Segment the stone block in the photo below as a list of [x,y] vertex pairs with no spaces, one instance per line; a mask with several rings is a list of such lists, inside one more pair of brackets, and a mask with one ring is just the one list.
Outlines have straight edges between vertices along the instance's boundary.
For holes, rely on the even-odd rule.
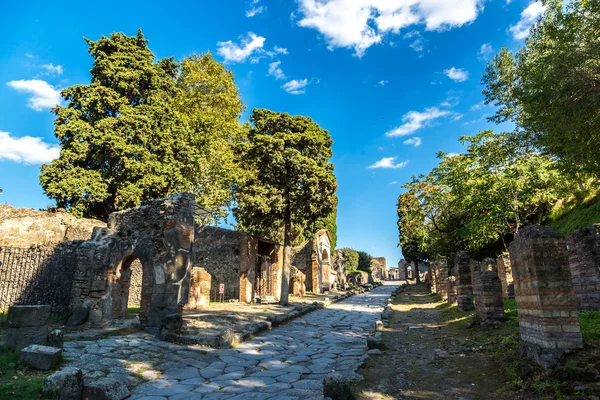
[[64,338],[62,330],[56,329],[55,329],[48,334],[47,341],[46,345],[52,347],[63,348],[64,342]]
[[102,378],[85,384],[83,390],[83,398],[87,400],[121,400],[126,398],[131,394],[125,384],[112,378]]
[[62,349],[53,347],[38,345],[30,345],[20,351],[20,355],[19,356],[20,360],[26,367],[41,370],[48,370],[55,366],[60,361],[62,353]]
[[327,375],[323,382],[324,392],[324,396],[333,400],[351,400],[356,398],[353,392],[353,387],[365,379],[361,376],[353,371],[351,372],[335,372]]
[[469,255],[465,252],[461,251],[455,255],[453,264],[455,269],[457,299],[458,309],[462,311],[470,311],[474,309],[474,305],[471,274],[471,261]]
[[24,327],[37,327],[46,325],[51,312],[51,307],[48,305],[20,305],[9,307],[7,318],[7,323],[8,327],[13,327],[17,328]]
[[83,388],[83,375],[81,369],[70,367],[66,367],[45,378],[42,388],[42,397],[49,399],[72,400],[81,400]]
[[80,306],[73,309],[71,316],[67,319],[67,327],[75,327],[83,325],[88,319],[89,313],[89,309],[85,307]]
[[43,345],[47,344],[48,330],[46,326],[38,327],[40,326],[35,326],[36,327],[7,328],[6,333],[6,344],[10,347],[16,350],[19,350],[34,344],[39,345]]

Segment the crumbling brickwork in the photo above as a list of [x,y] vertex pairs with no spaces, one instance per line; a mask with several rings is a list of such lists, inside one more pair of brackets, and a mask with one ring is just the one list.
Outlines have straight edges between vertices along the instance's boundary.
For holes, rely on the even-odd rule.
[[434,280],[436,289],[436,293],[444,300],[448,300],[448,265],[446,259],[441,259],[437,261],[435,271],[435,278]]
[[577,302],[578,308],[582,310],[600,310],[600,224],[596,224],[576,231],[567,238],[567,244],[570,269]]
[[501,281],[502,286],[503,298],[514,298],[514,287],[513,276],[509,253],[501,254],[497,259],[497,265],[498,275]]
[[454,267],[456,271],[455,279],[456,278],[457,297],[458,309],[462,311],[469,311],[474,309],[471,273],[471,268],[469,255],[466,252],[462,251],[456,254],[454,258]]
[[188,304],[186,306],[187,309],[192,309],[205,308],[209,306],[210,300],[211,281],[212,279],[211,275],[203,268],[199,267],[192,267],[190,297]]
[[510,258],[513,271],[514,283],[521,337],[521,346],[524,353],[545,368],[553,367],[562,354],[582,347],[582,337],[579,326],[575,295],[569,267],[569,260],[564,236],[552,229],[531,224],[519,230],[510,246]]
[[475,305],[477,316],[482,324],[489,324],[498,323],[504,320],[504,307],[502,293],[502,288],[500,280],[495,272],[490,270],[484,270],[479,272],[477,291],[474,288],[475,298]]

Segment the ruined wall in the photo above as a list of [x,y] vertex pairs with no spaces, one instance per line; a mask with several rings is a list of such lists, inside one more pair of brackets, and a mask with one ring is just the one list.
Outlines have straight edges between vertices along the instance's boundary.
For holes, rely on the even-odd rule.
[[309,241],[302,246],[292,249],[291,261],[291,265],[295,267],[304,274],[305,280],[306,290],[313,292],[318,292],[318,282],[317,277],[313,277],[313,262],[317,262],[315,253],[314,255],[314,241]]
[[509,254],[506,253],[501,255],[497,258],[497,267],[498,275],[501,281],[502,286],[502,290],[504,298],[514,298],[514,284],[512,271]]
[[59,242],[90,239],[94,226],[105,226],[104,222],[92,219],[78,219],[63,210],[51,211],[41,211],[23,208],[16,209],[8,205],[0,205],[0,246],[10,246],[24,248],[43,245],[48,248],[54,248]]
[[600,310],[600,224],[596,224],[576,231],[572,235],[567,238],[567,243],[569,262],[578,308],[584,310]]
[[225,283],[225,300],[238,299],[240,295],[240,270],[243,257],[245,271],[253,270],[254,266],[250,258],[256,259],[248,254],[248,235],[242,232],[230,230],[212,226],[197,226],[194,240],[192,260],[193,266],[203,268],[212,276],[211,287],[211,293],[218,293],[219,285]]
[[514,279],[515,295],[517,304],[521,338],[522,351],[545,368],[553,367],[563,353],[582,347],[582,342],[575,297],[564,236],[550,228],[531,225],[520,229],[510,246],[510,256]]
[[441,259],[433,264],[432,271],[433,277],[432,281],[434,285],[435,289],[435,293],[437,294],[444,300],[448,299],[448,265],[446,259]]
[[482,270],[479,275],[477,291],[475,297],[475,307],[477,316],[482,324],[492,324],[502,322],[504,319],[504,306],[502,292],[502,288],[500,280],[495,272],[490,270]]
[[34,305],[43,304],[51,306],[51,312],[55,315],[64,315],[69,312],[70,296],[76,263],[76,253],[81,242],[63,242],[51,249],[38,247],[24,248],[0,247],[0,312],[0,323],[11,305]]

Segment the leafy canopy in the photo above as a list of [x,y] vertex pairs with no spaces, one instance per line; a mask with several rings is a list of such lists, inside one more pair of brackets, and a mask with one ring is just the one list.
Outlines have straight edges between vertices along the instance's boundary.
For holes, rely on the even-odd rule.
[[75,215],[106,219],[111,212],[139,205],[140,201],[161,197],[180,191],[194,191],[200,204],[219,211],[221,215],[230,198],[229,190],[235,175],[231,144],[244,136],[237,122],[243,108],[232,74],[209,55],[187,57],[180,65],[171,58],[156,61],[141,31],[131,38],[119,32],[95,41],[87,39],[90,54],[94,60],[90,85],[73,85],[61,92],[68,105],[55,107],[55,134],[61,145],[60,157],[50,164],[42,166],[40,182],[46,194]]

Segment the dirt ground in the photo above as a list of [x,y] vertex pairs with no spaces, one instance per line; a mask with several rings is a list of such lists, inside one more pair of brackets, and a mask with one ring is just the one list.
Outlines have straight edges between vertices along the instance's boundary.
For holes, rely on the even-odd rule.
[[360,372],[366,379],[360,386],[358,398],[362,400],[405,399],[489,399],[506,400],[532,398],[521,392],[511,392],[505,383],[503,367],[493,356],[480,348],[470,337],[470,330],[465,329],[467,322],[465,316],[460,316],[454,320],[442,315],[444,304],[437,296],[431,296],[424,285],[411,285],[394,300],[390,326],[384,330],[383,339],[386,348],[382,353],[371,356]]

